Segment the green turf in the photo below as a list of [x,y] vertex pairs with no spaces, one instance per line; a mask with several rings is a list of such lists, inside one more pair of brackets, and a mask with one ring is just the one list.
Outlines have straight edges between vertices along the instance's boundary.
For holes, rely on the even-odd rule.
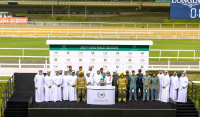
[[[37,38],[0,38],[0,48],[49,48],[49,45],[46,45],[46,40],[57,40],[55,39]],[[152,39],[154,45],[150,46],[150,49],[159,49],[178,50],[200,50],[200,45],[199,47],[200,41],[200,40],[173,40],[159,39],[161,40],[156,39]],[[25,56],[49,56],[49,51],[43,50],[25,50]],[[3,55],[22,56],[22,50],[0,50],[0,55]],[[178,52],[162,52],[161,55],[161,57],[177,57]],[[179,55],[181,57],[194,57],[194,52],[180,52]],[[150,57],[159,57],[159,52],[151,51],[150,52]],[[200,57],[200,52],[195,52],[196,57]],[[150,61],[156,61],[159,59],[150,59]],[[81,39],[69,39],[72,40],[83,40]],[[185,61],[187,60],[181,59],[178,60],[181,61]],[[58,39],[61,40],[68,40],[66,39]],[[119,40],[125,40],[125,39],[116,39]],[[96,40],[94,39],[88,39],[89,40]],[[109,40],[107,39],[100,39],[103,40]],[[16,58],[9,58],[12,59],[18,59]],[[163,61],[168,59],[160,59],[163,60]],[[177,61],[176,59],[172,59],[172,60]],[[195,61],[190,59],[189,61]],[[0,58],[1,59],[6,59],[4,58]],[[37,59],[35,58],[30,58],[33,59]],[[126,40],[130,40],[131,39],[127,39]],[[86,39],[84,39],[84,40],[88,40]],[[109,39],[112,40],[114,39]],[[200,60],[195,60],[198,61]]]

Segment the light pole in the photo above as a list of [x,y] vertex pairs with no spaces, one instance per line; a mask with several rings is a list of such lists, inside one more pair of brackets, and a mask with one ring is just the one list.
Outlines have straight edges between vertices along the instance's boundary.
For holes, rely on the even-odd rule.
[[70,0],[68,0],[68,17],[70,17]]
[[86,0],[85,7],[85,19],[87,16],[87,0]]
[[52,1],[52,19],[53,17],[53,0]]

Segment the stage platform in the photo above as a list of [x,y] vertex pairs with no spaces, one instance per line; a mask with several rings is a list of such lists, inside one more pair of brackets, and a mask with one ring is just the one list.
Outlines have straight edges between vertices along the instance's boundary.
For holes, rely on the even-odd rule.
[[[33,82],[35,74],[28,74],[24,73],[24,74],[17,73],[16,75],[15,73],[15,90],[11,97],[9,101],[10,107],[17,103],[20,109],[20,105],[26,107],[28,112],[24,114],[24,116],[23,117],[27,116],[28,117],[176,117],[176,106],[175,106],[171,103],[167,103],[167,104],[160,102],[146,102],[148,101],[142,102],[140,97],[138,98],[138,102],[133,101],[131,102],[118,102],[117,101],[115,105],[89,105],[85,103],[81,102],[77,103],[77,102],[64,101],[58,102],[48,102],[36,103],[35,101],[34,82]],[[28,106],[24,106],[24,104],[26,105]],[[18,115],[21,117],[23,116]]]

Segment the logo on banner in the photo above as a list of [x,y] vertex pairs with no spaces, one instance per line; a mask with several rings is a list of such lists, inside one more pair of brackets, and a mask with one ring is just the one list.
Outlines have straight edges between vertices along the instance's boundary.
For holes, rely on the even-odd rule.
[[95,60],[95,58],[91,58],[91,61],[94,62]]
[[146,59],[142,58],[141,57],[140,62],[145,62],[145,60]]
[[79,61],[82,61],[82,58],[79,58]]
[[116,68],[119,68],[119,65],[116,65]]
[[92,65],[91,64],[92,68],[96,67],[93,65]]
[[78,54],[81,55],[84,53],[81,51],[79,51]]
[[120,52],[116,52],[117,56],[119,53]]
[[55,56],[56,55],[58,54],[58,51],[55,51],[53,52]]
[[104,65],[103,68],[106,69],[107,69],[107,65]]
[[132,59],[130,58],[128,60],[130,63]]
[[128,52],[128,55],[132,55],[132,52]]
[[143,64],[142,66],[141,64],[141,68],[144,68]]
[[58,68],[58,65],[55,65],[52,67],[57,68]]
[[104,58],[104,61],[107,61],[107,58]]
[[57,58],[54,58],[54,61],[57,61]]
[[132,48],[136,48],[135,44],[134,46],[133,44]]
[[69,50],[68,52],[67,50],[67,54],[70,54]]
[[62,45],[62,48],[66,48],[66,45]]
[[200,5],[200,1],[196,0],[172,0],[171,4],[172,3],[181,3],[182,5],[189,6],[189,8],[192,8],[193,6]]
[[94,54],[96,52],[92,51],[91,54]]
[[144,55],[144,52],[141,52],[141,55]]
[[103,52],[104,55],[107,55],[109,53],[107,52]]
[[129,64],[128,69],[131,69],[133,67],[130,65]]
[[70,62],[70,58],[67,58],[66,61],[69,62]]
[[105,92],[100,93],[99,91],[97,94],[97,96],[100,98],[104,98],[105,96]]
[[121,60],[118,58],[114,60],[117,62],[119,62]]

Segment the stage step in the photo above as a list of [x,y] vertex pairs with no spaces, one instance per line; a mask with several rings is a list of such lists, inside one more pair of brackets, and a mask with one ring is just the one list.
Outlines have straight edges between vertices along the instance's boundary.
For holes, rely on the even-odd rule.
[[197,112],[197,110],[177,110],[177,113],[193,113]]
[[195,105],[189,98],[187,103],[176,103],[176,109],[177,109],[176,113],[176,117],[199,117],[199,115],[195,107]]
[[5,117],[27,117],[28,115],[28,102],[19,102],[9,101],[8,100],[7,105],[5,112],[4,111]]
[[194,104],[187,104],[183,103],[185,104],[177,104],[177,107],[194,107]]

